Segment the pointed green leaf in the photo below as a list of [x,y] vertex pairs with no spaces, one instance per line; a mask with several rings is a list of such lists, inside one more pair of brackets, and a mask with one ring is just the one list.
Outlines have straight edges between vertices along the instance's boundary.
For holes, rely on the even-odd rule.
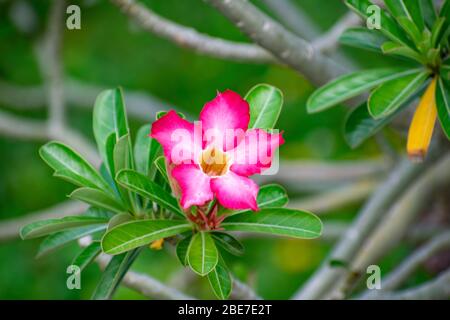
[[192,270],[196,273],[202,276],[206,275],[214,269],[217,264],[218,260],[218,252],[213,239],[210,234],[206,232],[200,231],[193,236],[188,248],[188,262]]
[[131,191],[135,192],[144,197],[149,199],[164,208],[179,215],[184,217],[184,215],[180,208],[176,199],[170,194],[155,183],[151,181],[145,176],[139,173],[132,170],[123,170],[119,172],[116,179],[121,185],[127,188]]
[[309,98],[307,102],[307,109],[309,113],[313,113],[321,111],[338,104],[373,88],[387,81],[402,77],[418,71],[399,68],[384,68],[382,69],[376,69],[360,71],[342,76],[332,81],[315,91]]
[[249,91],[245,97],[245,100],[250,104],[250,119],[249,128],[254,128],[271,129],[275,126],[281,111],[283,103],[283,95],[281,91],[275,87],[267,84],[258,84]]
[[381,33],[361,27],[357,28],[350,28],[344,31],[339,38],[339,43],[354,47],[368,50],[376,52],[381,52],[381,48],[382,44],[389,40],[381,34]]
[[436,102],[439,120],[442,128],[444,132],[448,139],[450,139],[450,96],[449,91],[450,87],[448,83],[441,78],[440,77],[437,84],[436,93]]
[[188,265],[187,256],[188,248],[192,238],[192,235],[188,235],[188,236],[178,242],[176,248],[176,254],[180,262],[183,266],[187,266]]
[[128,213],[120,213],[111,218],[108,224],[108,231],[117,226],[134,220],[132,216]]
[[[438,17],[440,18],[436,19],[434,26],[433,24],[431,39],[431,46],[435,48],[438,46],[441,41],[442,38],[447,30],[446,29],[446,18],[442,17]],[[447,17],[448,20],[450,17]]]
[[384,117],[390,114],[396,110],[421,88],[421,87],[429,76],[428,71],[418,71],[416,73],[400,78],[386,82],[372,92],[368,100],[369,113],[376,119]]
[[[384,35],[392,40],[406,45],[410,45],[411,43],[397,24],[394,19],[383,10],[380,10],[380,30]],[[368,0],[345,0],[348,7],[362,17],[364,21],[372,15],[374,11],[368,10],[373,4]]]
[[123,278],[137,257],[141,250],[140,248],[128,252],[121,255],[114,256],[109,263],[104,271],[95,291],[92,297],[93,300],[106,300],[111,299]]
[[161,175],[167,183],[169,182],[166,165],[166,160],[164,156],[159,156],[154,162],[154,163],[158,170]]
[[106,229],[106,223],[101,225],[92,225],[70,229],[70,230],[60,232],[52,234],[43,240],[39,247],[39,249],[36,257],[39,258],[50,253],[51,253],[69,243],[73,241],[91,234],[102,231]]
[[433,0],[419,0],[422,13],[427,26],[431,30],[434,24],[437,17],[437,15],[436,11],[434,7]]
[[127,211],[119,201],[102,190],[90,188],[79,188],[72,192],[69,196],[70,198],[79,200],[87,203],[93,206],[105,209],[113,212],[120,213]]
[[155,160],[159,156],[161,149],[160,144],[149,136],[150,132],[151,125],[144,125],[138,131],[134,147],[134,155],[136,166],[136,170],[141,173],[147,176],[150,176],[151,168]]
[[390,55],[407,58],[419,63],[426,64],[425,60],[422,56],[412,49],[403,45],[394,42],[388,41],[383,44],[381,48],[383,53],[383,54]]
[[[133,161],[131,153],[131,144],[130,139],[128,133],[119,139],[116,144],[114,150],[114,164],[116,172],[115,173],[119,172],[124,169],[133,169]],[[133,194],[123,186],[119,185],[118,187],[120,195],[126,205],[127,208],[131,209],[137,207],[136,201]],[[131,210],[134,212],[136,210]]]
[[[112,133],[117,141],[123,136],[129,133],[129,130],[126,116],[125,105],[121,88],[117,88],[115,89],[105,90],[99,94],[94,104],[93,119],[93,128],[94,134],[100,154],[104,162],[110,166],[111,163],[110,155],[106,149],[107,142]],[[114,176],[114,172],[111,167],[109,167],[111,175]]]
[[[257,198],[257,203],[259,208],[284,207],[288,202],[288,196],[286,190],[281,186],[277,184],[266,184],[268,185],[261,186],[258,193]],[[227,213],[231,215],[245,212],[252,212],[249,210],[239,210],[238,211],[234,211]]]
[[263,209],[256,213],[251,214],[247,213],[243,213],[231,216],[222,222],[221,226],[224,230],[231,231],[243,231],[267,233],[277,235],[291,236],[296,238],[311,239],[319,237],[322,231],[322,223],[319,218],[311,213],[304,211],[281,208],[266,208],[268,209]]
[[216,266],[207,276],[212,289],[214,293],[219,299],[223,300],[227,299],[230,295],[232,290],[232,278],[228,269],[225,263],[220,256],[218,262]]
[[420,43],[422,39],[422,34],[420,30],[418,28],[413,21],[406,17],[398,17],[397,20],[400,25],[402,28],[409,36],[413,41],[416,44]]
[[84,248],[82,250],[75,258],[72,262],[71,264],[79,267],[81,271],[85,269],[101,252],[101,248],[100,243],[99,241],[95,241],[91,243],[91,244]]
[[63,218],[55,219],[42,220],[31,223],[21,228],[20,235],[22,239],[30,239],[39,237],[43,236],[68,229],[75,228],[83,226],[92,225],[104,224],[108,222],[108,219],[99,217],[94,217],[88,216],[81,215],[77,216],[68,216]]
[[372,136],[393,120],[396,116],[408,106],[406,103],[391,114],[383,118],[379,119],[375,119],[370,115],[367,106],[366,102],[350,112],[347,118],[345,123],[344,134],[345,139],[349,145],[353,148],[357,147],[363,142],[367,139]]
[[222,232],[212,232],[211,235],[217,244],[224,249],[229,252],[235,255],[243,255],[245,250],[244,247],[237,239],[230,235],[226,233]]
[[424,27],[424,21],[419,0],[384,0],[386,6],[395,18],[402,17],[406,17],[413,22],[419,30],[419,31],[423,31]]
[[107,231],[103,237],[102,242],[102,246],[103,252],[113,255],[116,255],[150,243],[155,240],[176,235],[192,229],[191,225],[185,221],[165,220],[139,220],[121,224]]
[[111,190],[109,185],[91,165],[77,153],[69,147],[59,142],[53,141],[46,144],[40,148],[39,153],[41,157],[49,166],[55,170],[55,176],[59,177],[81,187],[88,187],[97,188],[105,190]]

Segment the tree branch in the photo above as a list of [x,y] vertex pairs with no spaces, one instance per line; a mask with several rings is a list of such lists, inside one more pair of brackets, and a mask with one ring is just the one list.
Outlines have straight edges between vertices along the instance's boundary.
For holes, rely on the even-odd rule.
[[305,14],[290,0],[263,0],[264,3],[282,23],[292,31],[308,40],[316,38],[320,35],[320,30],[307,14]]
[[307,210],[317,214],[326,213],[344,206],[356,203],[368,197],[376,187],[378,185],[378,181],[372,180],[364,180],[349,184],[336,188],[308,197],[297,200],[290,201],[287,207],[293,208]]
[[340,268],[334,268],[330,265],[330,261],[335,260],[343,261],[348,263],[360,248],[363,241],[385,213],[387,209],[403,191],[419,174],[425,165],[412,164],[408,159],[403,159],[396,168],[392,171],[387,180],[378,187],[376,191],[364,206],[350,227],[322,265],[300,290],[294,295],[294,299],[316,299],[322,297],[329,288],[334,283],[342,276],[343,272]]
[[396,289],[406,281],[408,277],[412,275],[417,268],[440,251],[446,249],[450,248],[450,231],[440,233],[442,234],[436,236],[418,249],[406,259],[393,271],[382,280],[382,290],[369,290],[360,296],[361,299],[371,299],[376,298],[385,291],[392,291]]
[[360,24],[361,20],[354,12],[349,12],[339,19],[333,27],[323,35],[316,40],[312,42],[312,46],[317,50],[323,52],[329,52],[333,51],[337,48],[338,44],[339,38],[344,31],[349,28]]
[[245,34],[262,47],[269,51],[282,62],[305,75],[310,80],[317,85],[321,85],[343,73],[345,70],[330,59],[314,49],[312,45],[301,38],[298,37],[262,12],[248,1],[240,0],[203,0],[216,8],[231,21]]
[[[129,270],[126,274],[122,280],[121,284],[147,297],[152,298],[160,299],[181,300],[190,300],[194,299],[194,298],[183,293],[174,288],[168,287],[158,280],[155,279],[148,275]],[[111,257],[107,255],[102,253],[97,257],[96,261],[99,265],[102,270],[104,270],[110,261]]]
[[67,202],[60,203],[45,209],[34,212],[21,217],[5,220],[0,220],[0,242],[15,239],[19,236],[19,231],[21,227],[32,222],[45,219],[60,218],[71,215],[75,215],[80,214],[85,211],[88,207],[87,205],[78,201],[65,201]]
[[335,290],[329,293],[333,299],[342,299],[350,293],[359,277],[353,275],[361,274],[366,270],[367,266],[376,262],[398,243],[403,236],[407,233],[409,227],[423,208],[427,205],[429,199],[434,195],[436,191],[449,185],[450,183],[450,153],[448,153],[421,175],[414,184],[410,186],[404,194],[396,202],[383,220],[364,243],[364,249],[357,254],[348,269],[352,271],[347,271],[341,282],[335,281]]
[[426,283],[420,285],[416,287],[397,292],[389,292],[378,295],[375,299],[388,300],[429,300],[448,299],[450,296],[450,268],[446,271],[442,272],[439,276],[432,280]]
[[133,0],[111,0],[111,2],[118,6],[124,13],[145,30],[151,32],[180,46],[194,50],[198,53],[218,58],[249,62],[264,63],[276,61],[270,53],[263,49],[255,45],[235,42],[217,38],[204,34],[198,32],[192,28],[183,26],[162,17],[143,5],[137,3]]

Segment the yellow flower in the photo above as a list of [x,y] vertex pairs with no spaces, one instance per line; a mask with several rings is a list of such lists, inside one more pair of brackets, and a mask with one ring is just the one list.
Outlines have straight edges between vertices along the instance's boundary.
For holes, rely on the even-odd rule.
[[426,155],[430,144],[436,120],[437,113],[435,97],[436,81],[436,77],[434,77],[423,95],[415,112],[408,132],[407,149],[408,156],[414,161],[422,161]]
[[163,246],[164,242],[164,238],[163,238],[156,240],[151,243],[150,245],[150,249],[157,250],[161,250]]

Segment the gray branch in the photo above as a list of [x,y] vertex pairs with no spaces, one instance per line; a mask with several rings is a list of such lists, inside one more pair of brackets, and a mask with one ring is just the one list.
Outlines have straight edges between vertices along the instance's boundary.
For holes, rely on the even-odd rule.
[[300,290],[294,295],[294,299],[314,299],[321,298],[333,283],[335,283],[344,272],[340,268],[333,268],[330,264],[330,260],[337,260],[346,262],[350,261],[360,248],[365,238],[384,215],[388,207],[402,194],[404,190],[419,174],[424,169],[424,165],[412,164],[408,159],[404,159],[399,164],[392,172],[389,176],[386,181],[381,184],[372,196],[366,203],[355,220],[328,257],[322,265]]
[[205,34],[200,33],[192,28],[183,26],[164,18],[160,16],[145,6],[135,2],[134,0],[111,0],[111,2],[118,6],[124,13],[140,26],[144,29],[170,41],[182,47],[188,48],[202,54],[214,57],[225,59],[249,62],[261,62],[266,63],[275,61],[272,55],[265,50],[255,45],[235,42],[213,37]]
[[375,299],[390,300],[440,300],[438,299],[446,300],[450,298],[450,269],[442,273],[434,279],[427,282],[416,287],[397,292],[389,292],[378,295]]
[[300,72],[317,85],[321,85],[343,73],[345,69],[338,65],[330,59],[319,52],[308,42],[298,37],[262,12],[248,1],[240,0],[203,0],[213,6],[231,21],[245,34],[255,42],[270,52],[281,61],[296,70]]
[[344,31],[350,27],[358,25],[361,23],[361,19],[353,12],[349,12],[342,17],[342,18],[338,20],[334,26],[323,35],[316,40],[312,42],[312,46],[317,50],[323,52],[330,52],[335,50],[338,45],[339,38]]
[[85,204],[77,201],[67,201],[62,203],[61,203],[45,209],[30,213],[24,216],[7,220],[2,220],[0,226],[0,242],[15,239],[18,237],[20,228],[21,228],[27,224],[37,221],[45,219],[61,218],[67,216],[80,214],[85,211],[89,207]]
[[398,288],[406,281],[408,277],[412,275],[416,269],[438,252],[442,250],[450,248],[450,232],[448,231],[435,237],[418,249],[405,260],[393,271],[382,280],[382,290],[373,290],[367,291],[359,298],[364,299],[369,299],[376,298],[385,291],[392,291]]
[[[29,110],[42,109],[47,103],[46,88],[40,85],[34,86],[21,86],[13,84],[0,80],[0,104],[7,105],[19,110]],[[149,121],[154,119],[156,112],[170,108],[179,110],[179,108],[171,105],[143,91],[124,89],[124,96],[127,107],[128,116],[144,121]],[[106,89],[104,86],[89,84],[73,79],[66,79],[64,82],[64,87],[62,91],[69,107],[80,108],[88,110],[92,110],[96,98],[100,92]]]

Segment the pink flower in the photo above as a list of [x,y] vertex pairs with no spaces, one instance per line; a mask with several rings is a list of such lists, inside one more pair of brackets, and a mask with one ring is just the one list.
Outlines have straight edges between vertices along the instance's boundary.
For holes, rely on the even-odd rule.
[[258,210],[256,199],[259,189],[258,185],[247,177],[257,174],[270,167],[274,152],[284,141],[281,134],[271,134],[261,129],[248,129],[250,118],[250,109],[248,103],[235,92],[229,90],[218,94],[216,98],[206,104],[200,114],[200,121],[191,123],[183,119],[173,110],[152,124],[151,136],[162,145],[165,156],[170,164],[171,174],[178,184],[181,190],[181,205],[185,210],[194,205],[203,205],[216,197],[219,203],[223,206],[230,209],[247,209]]

